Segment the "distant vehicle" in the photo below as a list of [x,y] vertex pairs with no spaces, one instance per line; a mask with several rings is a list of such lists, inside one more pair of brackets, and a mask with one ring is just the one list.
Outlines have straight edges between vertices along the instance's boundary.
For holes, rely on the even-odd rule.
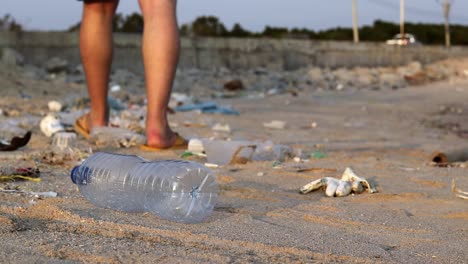
[[390,45],[402,45],[400,46],[407,45],[418,45],[422,44],[418,41],[416,39],[414,35],[407,33],[403,34],[397,34],[391,39],[386,41],[387,44]]

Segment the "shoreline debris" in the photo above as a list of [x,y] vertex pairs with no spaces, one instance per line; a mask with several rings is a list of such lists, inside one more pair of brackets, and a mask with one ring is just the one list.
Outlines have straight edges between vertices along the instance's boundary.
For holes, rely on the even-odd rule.
[[375,187],[369,183],[366,179],[355,174],[351,168],[346,168],[343,174],[341,179],[331,178],[333,177],[326,177],[318,179],[307,184],[300,188],[300,193],[305,194],[320,189],[325,188],[325,192],[326,196],[331,197],[335,196],[340,197],[349,195],[350,193],[354,193],[358,194],[363,192],[366,190],[370,193],[376,193],[377,191]]
[[456,186],[456,182],[455,179],[452,179],[452,182],[451,187],[452,191],[456,197],[463,199],[468,200],[468,192],[464,191],[460,189]]
[[4,141],[0,141],[0,151],[12,151],[16,150],[21,147],[26,146],[29,141],[31,137],[32,134],[31,131],[29,131],[22,137],[14,136],[9,143]]

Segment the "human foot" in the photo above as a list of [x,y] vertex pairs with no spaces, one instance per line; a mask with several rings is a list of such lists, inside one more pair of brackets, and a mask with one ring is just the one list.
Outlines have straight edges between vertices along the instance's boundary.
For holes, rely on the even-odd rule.
[[140,149],[147,151],[157,151],[169,149],[183,149],[187,148],[188,142],[185,138],[181,136],[177,133],[171,131],[171,136],[168,140],[160,138],[154,137],[151,138],[151,141],[147,139],[147,144],[141,145]]

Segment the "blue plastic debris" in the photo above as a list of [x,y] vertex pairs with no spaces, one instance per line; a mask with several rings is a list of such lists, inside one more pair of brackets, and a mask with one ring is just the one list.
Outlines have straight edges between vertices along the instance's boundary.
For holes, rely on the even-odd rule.
[[237,111],[233,109],[227,107],[223,107],[219,106],[216,102],[206,102],[202,103],[198,103],[189,105],[186,105],[180,106],[174,109],[177,112],[181,112],[199,110],[203,113],[218,113],[228,115],[237,115],[241,114]]

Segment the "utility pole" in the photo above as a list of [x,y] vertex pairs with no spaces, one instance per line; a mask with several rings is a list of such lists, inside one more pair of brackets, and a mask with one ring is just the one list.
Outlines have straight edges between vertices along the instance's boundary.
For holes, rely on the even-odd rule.
[[451,44],[450,37],[449,18],[449,16],[451,5],[450,0],[445,0],[443,4],[444,13],[445,23],[445,43],[447,48],[450,48]]
[[359,41],[358,23],[357,14],[357,0],[352,0],[352,12],[353,30],[353,35],[354,43],[358,43]]
[[405,30],[404,28],[405,12],[405,0],[400,0],[400,30],[401,38],[404,38],[404,34]]

